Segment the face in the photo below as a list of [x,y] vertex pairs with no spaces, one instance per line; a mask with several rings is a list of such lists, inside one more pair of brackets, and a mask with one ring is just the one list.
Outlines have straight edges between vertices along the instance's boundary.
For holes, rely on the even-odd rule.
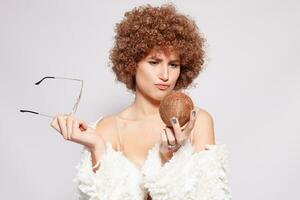
[[143,59],[139,62],[136,71],[136,77],[135,75],[136,83],[136,92],[144,95],[148,98],[150,98],[155,101],[162,101],[163,97],[170,93],[173,89],[180,74],[180,63],[179,56],[175,52],[171,52],[167,55],[161,51],[152,51]]

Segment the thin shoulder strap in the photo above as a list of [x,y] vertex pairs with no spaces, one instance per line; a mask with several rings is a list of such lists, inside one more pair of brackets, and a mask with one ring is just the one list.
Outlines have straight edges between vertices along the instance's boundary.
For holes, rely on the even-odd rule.
[[[193,144],[195,128],[193,128],[190,134],[191,134],[189,139],[191,144]],[[198,117],[198,113],[199,113],[197,110],[196,115],[196,119]]]
[[122,151],[123,150],[122,141],[122,135],[120,134],[120,130],[118,118],[117,116],[114,116],[116,123],[117,134],[118,142],[118,147],[119,151]]
[[194,130],[193,128],[191,132],[190,134],[191,134],[189,138],[191,144],[193,144],[193,140]]
[[93,128],[96,129],[96,126],[99,121],[103,119],[103,116],[102,115],[96,120],[88,123],[88,126]]
[[99,121],[103,119],[103,118],[102,114],[96,121],[95,123],[97,124]]

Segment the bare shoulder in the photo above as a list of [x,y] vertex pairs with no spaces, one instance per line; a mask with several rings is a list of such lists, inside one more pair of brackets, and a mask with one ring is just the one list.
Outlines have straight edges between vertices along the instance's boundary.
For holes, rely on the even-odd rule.
[[101,135],[105,141],[110,142],[115,150],[117,146],[116,128],[116,124],[115,120],[113,116],[104,116],[102,119],[97,122],[96,126],[96,130],[97,134]]
[[194,134],[193,135],[192,142],[195,148],[195,150],[199,152],[200,151],[204,149],[204,145],[207,144],[215,144],[214,125],[214,121],[212,115],[207,111],[206,110],[195,106],[196,111],[197,113],[195,125],[193,130]]
[[213,123],[213,117],[209,112],[202,108],[195,106],[195,107],[197,114],[197,119],[195,120],[199,121],[202,120],[200,121],[204,120],[204,122]]

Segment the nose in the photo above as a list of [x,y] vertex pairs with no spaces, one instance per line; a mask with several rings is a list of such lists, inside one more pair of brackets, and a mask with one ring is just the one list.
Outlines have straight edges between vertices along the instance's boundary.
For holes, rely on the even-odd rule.
[[159,78],[164,81],[168,81],[169,77],[169,70],[167,65],[163,65],[162,68],[161,72],[160,73]]

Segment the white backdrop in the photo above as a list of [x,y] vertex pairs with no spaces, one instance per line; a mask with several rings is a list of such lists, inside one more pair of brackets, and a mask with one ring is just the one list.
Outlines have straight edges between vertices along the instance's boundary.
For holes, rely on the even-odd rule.
[[[115,114],[133,101],[133,95],[127,91],[124,85],[117,83],[108,63],[109,49],[113,46],[114,25],[121,20],[124,12],[136,6],[150,2],[154,5],[160,5],[165,1],[121,1],[113,0],[106,3],[94,0],[82,1],[76,0],[53,1],[49,0],[0,0],[0,46],[1,100],[0,143],[0,189],[1,199],[59,200],[76,199],[75,193],[76,189],[72,180],[76,172],[75,167],[79,161],[81,146],[64,140],[61,136],[50,127],[50,119],[37,115],[20,113],[18,109],[30,109],[45,113],[53,114],[69,112],[78,93],[79,83],[60,80],[49,80],[37,87],[33,84],[44,76],[61,76],[79,78],[85,81],[82,100],[76,116],[89,122],[103,115]],[[299,157],[300,127],[299,122],[300,104],[300,85],[299,38],[300,2],[295,0],[278,1],[264,0],[240,1],[236,0],[218,1],[214,0],[206,1],[173,1],[178,10],[195,19],[201,31],[207,39],[207,55],[206,70],[196,79],[197,87],[187,90],[196,105],[208,111],[214,117],[216,139],[220,142],[228,144],[230,151],[230,167],[229,180],[234,200],[269,200],[298,199],[300,195],[298,187],[300,162]]]

